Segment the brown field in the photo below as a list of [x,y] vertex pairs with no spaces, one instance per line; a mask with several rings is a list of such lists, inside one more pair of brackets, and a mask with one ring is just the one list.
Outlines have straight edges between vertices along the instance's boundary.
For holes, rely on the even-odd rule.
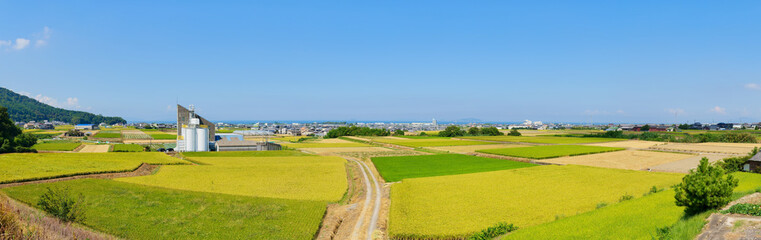
[[101,152],[103,153],[108,152],[111,146],[109,145],[91,145],[87,144],[89,145],[85,145],[77,152],[90,153],[94,153]]
[[699,155],[694,155],[688,158],[681,160],[650,167],[653,171],[668,172],[672,172],[687,173],[691,169],[696,168],[700,161],[703,157],[707,157],[710,162],[714,162],[730,157],[738,155],[718,154],[701,154]]
[[338,153],[357,152],[379,152],[394,151],[391,149],[380,147],[336,147],[334,148],[308,148],[308,150],[306,151],[312,152],[318,154]]
[[454,146],[430,147],[426,147],[426,148],[435,150],[452,152],[455,153],[473,153],[477,150],[490,149],[504,148],[521,147],[526,147],[530,145],[522,144],[492,144],[490,145],[476,145]]
[[598,146],[609,147],[618,147],[625,148],[642,149],[646,149],[657,145],[661,145],[665,144],[664,142],[648,141],[632,140],[628,140],[630,141],[607,142],[603,143],[599,143],[583,144],[586,145]]
[[559,158],[544,160],[540,160],[543,162],[558,164],[567,164],[582,165],[598,167],[623,169],[636,170],[644,170],[651,167],[686,159],[696,156],[695,155],[676,153],[669,153],[649,151],[629,150],[622,151],[594,154]]
[[650,148],[655,150],[674,151],[696,152],[713,153],[740,154],[746,154],[750,152],[754,147],[761,147],[761,144],[743,143],[667,143],[669,144],[655,146]]

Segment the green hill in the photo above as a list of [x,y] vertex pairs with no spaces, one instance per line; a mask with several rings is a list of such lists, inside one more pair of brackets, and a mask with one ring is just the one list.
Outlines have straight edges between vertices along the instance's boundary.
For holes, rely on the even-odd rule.
[[12,121],[22,121],[20,122],[49,120],[50,121],[60,121],[74,124],[87,123],[98,124],[102,122],[109,124],[124,123],[127,121],[120,117],[107,117],[86,112],[69,110],[59,108],[48,105],[28,97],[14,92],[8,89],[0,87],[0,106],[8,108],[8,112]]

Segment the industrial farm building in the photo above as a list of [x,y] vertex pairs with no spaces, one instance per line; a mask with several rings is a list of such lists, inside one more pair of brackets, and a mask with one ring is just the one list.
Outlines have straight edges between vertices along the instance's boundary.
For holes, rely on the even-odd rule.
[[195,108],[191,105],[189,109],[177,104],[177,129],[178,133],[177,146],[177,150],[183,152],[223,151],[257,151],[278,150],[282,149],[280,145],[266,141],[259,142],[245,140],[243,135],[239,134],[216,134],[216,128],[214,124],[206,119],[195,113]]

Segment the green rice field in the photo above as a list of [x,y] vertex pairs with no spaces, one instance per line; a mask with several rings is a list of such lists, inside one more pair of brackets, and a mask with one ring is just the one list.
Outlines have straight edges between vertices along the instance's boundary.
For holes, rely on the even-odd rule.
[[38,143],[31,147],[39,151],[72,151],[81,145],[82,143],[78,142],[62,141],[47,141],[49,142]]
[[144,151],[144,147],[140,145],[136,144],[114,144],[111,151],[114,152],[142,152]]
[[85,220],[80,223],[94,229],[125,239],[312,239],[319,228],[327,203],[320,201],[308,201],[215,194],[160,188],[101,179],[81,179],[68,181],[12,187],[1,190],[11,197],[35,207],[38,200],[48,187],[59,188],[68,188],[75,195],[81,194],[86,205],[85,212]]
[[418,237],[455,238],[464,237],[500,222],[513,223],[522,229],[553,221],[559,217],[567,217],[594,210],[599,202],[614,203],[623,195],[641,196],[653,186],[666,188],[681,181],[682,174],[645,172],[570,165],[564,166],[549,165],[506,170],[445,176],[407,179],[392,186],[388,230],[391,237]]
[[400,181],[407,178],[413,178],[437,176],[460,174],[490,171],[511,169],[536,166],[535,164],[474,156],[457,154],[440,154],[438,155],[400,156],[386,157],[373,157],[372,161],[378,171],[386,182],[393,182]]
[[451,146],[479,145],[496,144],[491,142],[464,140],[455,139],[438,137],[424,137],[406,136],[402,138],[400,137],[388,138],[380,137],[371,139],[376,142],[392,144],[403,146],[416,148],[423,147]]
[[122,136],[121,132],[119,131],[100,131],[93,136],[95,138],[121,138]]
[[0,183],[16,182],[86,174],[99,173],[132,171],[138,167],[143,163],[156,164],[187,164],[188,162],[168,156],[162,153],[11,153],[7,154],[0,154]]
[[535,159],[542,159],[566,156],[571,156],[582,155],[606,152],[625,150],[625,148],[603,147],[597,146],[575,145],[547,145],[543,146],[522,147],[512,148],[488,149],[476,150],[476,152],[499,155]]

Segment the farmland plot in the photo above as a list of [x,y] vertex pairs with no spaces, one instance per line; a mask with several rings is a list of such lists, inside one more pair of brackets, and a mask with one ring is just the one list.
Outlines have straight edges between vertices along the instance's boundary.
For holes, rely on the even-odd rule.
[[321,139],[317,140],[312,140],[296,143],[282,143],[282,145],[291,148],[326,148],[347,147],[370,147],[370,145],[361,143],[353,142],[345,140],[339,139]]
[[354,152],[382,152],[395,151],[392,149],[380,147],[339,147],[337,148],[311,148],[307,150],[307,151],[319,154],[339,153]]
[[646,149],[654,146],[666,144],[662,142],[649,141],[633,140],[628,140],[626,141],[608,142],[602,143],[598,143],[584,144],[587,145],[592,146],[615,147],[625,148],[638,149]]
[[144,151],[144,147],[140,145],[136,144],[114,144],[112,150],[114,152],[142,152]]
[[371,139],[376,142],[385,143],[415,148],[420,147],[452,146],[476,145],[497,144],[495,143],[477,141],[454,139],[449,138],[433,137],[414,138],[390,137],[380,137]]
[[624,141],[627,139],[603,138],[581,137],[566,137],[544,136],[533,136],[535,137],[527,136],[478,136],[474,137],[462,137],[463,139],[482,140],[488,141],[507,142],[541,143],[542,144],[575,144],[586,143],[607,142]]
[[608,168],[612,168],[636,170],[644,170],[659,165],[678,161],[696,156],[694,155],[685,154],[632,150],[620,151],[578,156],[556,158],[543,160],[541,162],[560,164],[570,164],[591,166]]
[[157,164],[187,164],[187,162],[161,153],[39,153],[35,154],[29,153],[10,153],[0,155],[0,183],[4,183],[51,178],[84,174],[114,172],[120,172],[131,171],[139,167],[142,163]]
[[118,181],[183,190],[261,197],[325,201],[333,202],[341,199],[347,187],[345,160],[337,157],[303,156],[301,157],[194,157],[193,161],[209,165],[168,166],[164,166],[155,175],[115,179]]
[[280,157],[303,156],[311,156],[308,154],[306,154],[299,151],[291,150],[281,150],[279,151],[235,151],[213,152],[183,152],[182,155],[186,157],[194,158],[209,157]]
[[542,159],[566,156],[573,156],[589,154],[625,150],[622,148],[603,147],[580,145],[549,145],[547,146],[541,146],[525,147],[513,148],[491,149],[477,150],[477,152],[507,156],[516,157],[535,159]]
[[100,131],[93,136],[95,138],[121,138],[122,136],[121,131],[105,130],[104,131]]
[[137,130],[124,130],[126,131],[122,131],[122,138],[128,140],[136,140],[147,139],[151,139],[151,137],[147,134],[141,131]]
[[490,144],[488,145],[477,145],[455,146],[431,147],[426,147],[429,149],[457,153],[473,153],[478,150],[489,149],[508,148],[519,147],[526,147],[526,145],[516,144]]
[[[610,239],[610,236],[624,236],[628,239],[652,239],[652,236],[656,236],[656,229],[672,225],[685,216],[684,208],[674,205],[674,190],[668,190],[640,198],[613,204],[596,210],[532,227],[524,228],[512,233],[504,239]],[[739,173],[732,174],[739,179],[739,186],[733,191],[739,195],[748,194],[761,184],[761,174]],[[690,232],[696,235],[682,236],[686,239],[693,239],[700,231],[703,224],[699,224],[698,228]],[[699,215],[696,217],[705,217]]]
[[389,225],[388,229],[391,236],[410,236],[461,237],[491,226],[499,222],[515,223],[521,229],[552,221],[557,217],[570,216],[593,210],[600,202],[614,203],[623,195],[642,196],[652,186],[664,188],[680,182],[682,175],[670,173],[655,173],[570,165],[566,166],[548,165],[516,169],[468,174],[434,177],[407,179],[392,186]]
[[406,156],[390,157],[373,157],[372,161],[380,174],[387,182],[392,182],[401,181],[402,179],[470,173],[511,169],[536,166],[535,164],[498,159],[456,154],[441,154],[437,155]]
[[81,145],[82,143],[78,142],[62,141],[48,141],[46,142],[38,143],[31,147],[34,149],[41,151],[72,151]]
[[306,239],[312,239],[318,229],[326,208],[326,202],[250,197],[185,191],[153,187],[99,179],[81,179],[69,181],[19,186],[2,189],[7,195],[35,207],[38,200],[48,187],[61,188],[68,188],[75,196],[81,194],[85,203],[85,220],[81,223],[94,229],[126,239]]
[[674,151],[698,152],[715,153],[740,154],[744,155],[748,153],[755,147],[761,147],[761,144],[743,143],[667,143],[669,144],[659,145],[650,148],[655,150]]

